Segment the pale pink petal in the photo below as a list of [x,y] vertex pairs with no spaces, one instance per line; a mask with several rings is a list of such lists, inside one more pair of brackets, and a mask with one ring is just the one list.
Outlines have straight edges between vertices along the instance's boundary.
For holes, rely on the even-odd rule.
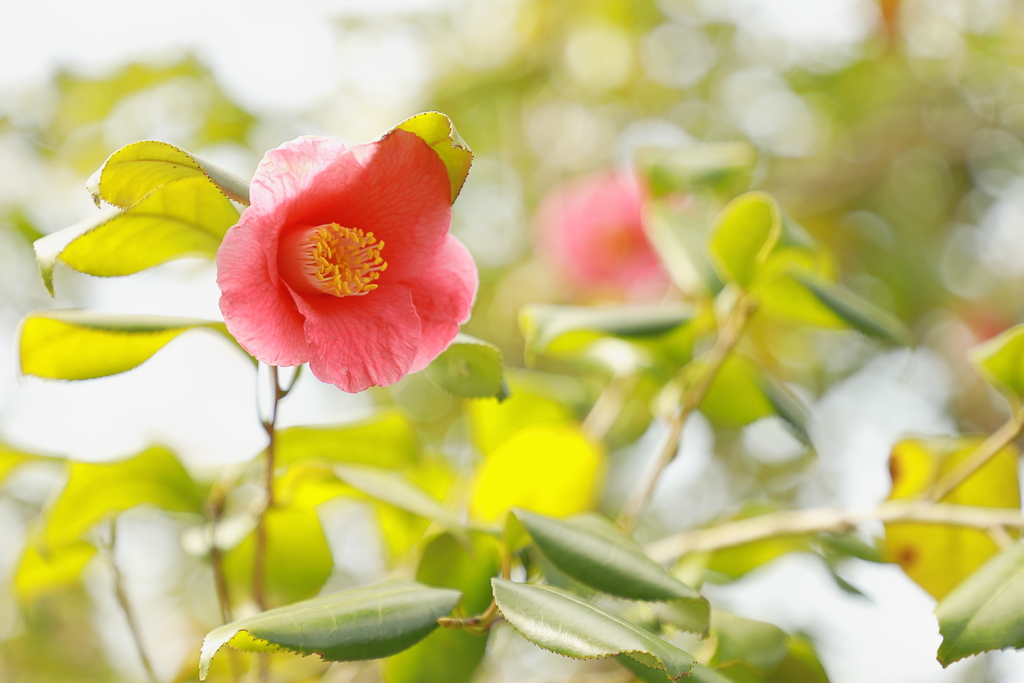
[[310,352],[305,338],[303,317],[298,312],[288,289],[278,276],[276,256],[277,233],[273,226],[259,219],[258,213],[246,209],[238,224],[229,229],[217,253],[217,281],[221,290],[220,307],[229,330],[244,349],[256,358],[268,364],[284,366],[297,365],[308,360]]
[[328,137],[304,136],[282,144],[279,148],[268,151],[262,159],[250,184],[251,209],[256,208],[258,212],[282,226],[295,220],[295,214],[300,212],[307,194],[317,194],[321,192],[319,176],[328,167],[349,166],[351,174],[357,171],[358,165],[341,140]]
[[392,283],[380,287],[364,296],[335,297],[328,295],[315,295],[296,297],[295,301],[305,320],[305,335],[311,348],[310,369],[317,378],[352,394],[374,386],[385,386],[395,383],[405,375],[416,354],[420,342],[421,328],[409,290],[403,285]]
[[415,280],[407,281],[422,327],[420,343],[416,356],[408,371],[415,372],[424,368],[444,350],[459,331],[459,325],[469,319],[478,286],[477,269],[469,252],[456,238],[449,236],[433,263],[423,270]]

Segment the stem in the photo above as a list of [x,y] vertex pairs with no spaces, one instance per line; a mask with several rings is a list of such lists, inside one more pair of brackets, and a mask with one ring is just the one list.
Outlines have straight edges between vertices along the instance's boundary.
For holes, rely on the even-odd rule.
[[260,610],[264,612],[267,608],[265,589],[265,572],[267,539],[266,530],[266,514],[274,505],[275,439],[277,413],[280,400],[285,394],[279,383],[278,368],[272,365],[268,367],[272,385],[272,398],[268,413],[261,416],[262,425],[268,437],[268,444],[265,451],[264,502],[261,508],[255,532],[255,552],[252,590],[254,599]]
[[115,555],[116,535],[116,527],[117,523],[115,518],[109,525],[110,532],[108,545],[106,549],[109,561],[113,574],[115,594],[118,603],[126,619],[133,640],[143,667],[149,680],[153,683],[158,683],[158,679],[153,669],[144,647],[140,629],[131,609],[124,583],[123,577],[117,564]]
[[947,496],[1018,437],[1024,429],[1024,410],[1019,410],[1004,424],[950,471],[936,482],[923,496],[925,500],[936,502]]
[[937,503],[915,500],[887,501],[873,508],[860,510],[840,507],[830,507],[783,511],[723,524],[707,529],[691,530],[648,545],[646,549],[651,558],[660,562],[670,561],[689,553],[715,551],[778,536],[808,533],[839,533],[851,530],[857,523],[873,520],[885,522],[908,522],[965,527],[986,530],[994,528],[1024,529],[1024,519],[1019,510]]
[[496,621],[501,618],[497,608],[496,601],[492,600],[487,609],[482,613],[478,615],[467,617],[443,617],[438,619],[438,622],[442,627],[450,629],[464,629],[482,632],[487,630]]
[[624,506],[619,518],[619,524],[627,533],[632,531],[641,515],[648,504],[661,473],[676,455],[682,430],[691,414],[700,405],[718,372],[741,337],[747,321],[754,307],[752,301],[742,294],[736,302],[712,349],[701,362],[698,373],[683,395],[679,410],[669,423],[668,430],[655,457],[645,471],[639,483]]
[[602,441],[615,422],[624,404],[630,393],[639,381],[639,377],[636,373],[628,375],[617,374],[612,377],[608,385],[600,395],[585,418],[581,426],[583,432],[596,442]]

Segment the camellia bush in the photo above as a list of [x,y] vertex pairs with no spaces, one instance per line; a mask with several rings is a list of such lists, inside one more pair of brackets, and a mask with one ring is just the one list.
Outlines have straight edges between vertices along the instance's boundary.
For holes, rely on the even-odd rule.
[[[589,662],[581,675],[609,681],[827,682],[810,638],[730,613],[701,596],[702,585],[730,581],[788,552],[819,556],[845,590],[856,592],[834,569],[844,559],[895,563],[936,600],[942,665],[985,651],[1024,647],[1024,555],[1016,441],[1024,428],[1024,326],[1009,328],[970,352],[976,371],[1006,401],[1007,422],[991,434],[909,438],[896,443],[888,463],[893,485],[888,501],[869,508],[751,506],[704,526],[667,534],[644,516],[663,474],[679,453],[682,431],[698,411],[725,436],[765,417],[779,417],[795,440],[811,443],[806,392],[782,366],[779,349],[808,348],[821,334],[855,334],[874,347],[913,347],[918,343],[903,322],[841,284],[836,259],[755,182],[756,150],[742,142],[642,149],[630,174],[599,174],[562,188],[538,209],[538,227],[552,263],[574,261],[576,287],[631,289],[631,303],[590,306],[531,304],[520,310],[528,370],[508,370],[496,345],[460,332],[478,292],[478,272],[467,249],[449,233],[452,212],[474,155],[445,115],[431,111],[405,120],[375,141],[352,146],[328,137],[301,137],[268,152],[249,182],[168,143],[141,141],[115,151],[86,184],[99,209],[79,223],[34,242],[43,283],[52,294],[57,265],[98,277],[127,276],[179,257],[215,257],[223,321],[41,309],[23,319],[18,341],[22,374],[54,380],[85,380],[131,371],[187,331],[206,328],[252,359],[259,381],[257,402],[267,447],[249,464],[198,479],[168,450],[157,446],[118,462],[64,462],[65,483],[41,510],[14,576],[19,595],[28,602],[75,581],[97,552],[112,562],[116,598],[135,640],[127,644],[157,681],[114,555],[120,514],[142,505],[184,521],[220,614],[178,680],[321,680],[327,662],[385,661],[376,674],[391,683],[468,682],[479,674],[496,633],[510,628],[540,649]],[[297,381],[321,381],[351,393],[394,384],[410,373],[421,373],[438,389],[457,398],[479,461],[462,463],[430,450],[407,415],[385,405],[364,422],[279,429],[277,411]],[[317,507],[341,497],[363,501],[374,509],[391,559],[389,581],[322,593],[333,566]],[[621,500],[601,499],[608,449],[635,442],[653,418],[666,425],[654,453]],[[0,449],[0,477],[52,457]],[[862,533],[867,522],[884,523],[883,538]]]

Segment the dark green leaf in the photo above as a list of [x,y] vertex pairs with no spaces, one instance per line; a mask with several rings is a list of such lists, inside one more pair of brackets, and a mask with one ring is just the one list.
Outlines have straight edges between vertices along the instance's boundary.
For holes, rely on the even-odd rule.
[[494,578],[492,584],[496,601],[503,617],[523,636],[540,647],[565,656],[581,659],[625,655],[653,669],[663,670],[672,681],[690,673],[694,663],[692,656],[658,637],[590,603],[581,597],[549,586],[527,585]]
[[497,398],[499,403],[509,397],[510,393],[504,377],[504,364],[500,351],[490,343],[460,333],[446,350],[432,362],[425,370],[426,375],[441,389],[451,394],[466,398]]
[[971,655],[1007,647],[1024,648],[1024,612],[1021,608],[1024,603],[1024,544],[1016,543],[992,559],[960,584],[939,603],[935,611],[943,641],[938,650],[938,660],[945,666]]
[[712,616],[711,629],[718,642],[712,662],[717,665],[724,665],[735,662],[748,663],[763,673],[772,670],[787,656],[789,637],[783,630],[769,623],[748,619],[720,610],[716,609]]
[[562,572],[587,586],[616,596],[637,600],[687,603],[687,610],[697,613],[700,633],[706,631],[709,608],[707,601],[693,589],[672,576],[661,566],[645,556],[636,544],[616,530],[609,521],[600,532],[592,518],[584,526],[549,518],[522,510],[514,510],[515,515],[544,556]]
[[889,313],[883,311],[870,303],[838,285],[833,284],[805,273],[793,273],[792,277],[813,293],[819,301],[853,328],[865,334],[893,344],[909,346],[914,344],[912,335],[903,323]]
[[239,620],[211,631],[204,640],[200,660],[200,680],[205,679],[212,658],[225,645],[246,651],[285,650],[303,655],[316,654],[326,661],[347,661],[372,659],[389,656],[405,650],[421,640],[437,627],[437,619],[450,613],[461,596],[457,591],[431,588],[410,582],[389,582],[383,584],[329,595],[275,609]]
[[522,307],[520,314],[520,326],[526,338],[526,358],[533,358],[544,352],[559,338],[572,332],[587,332],[631,338],[652,336],[670,331],[691,320],[694,314],[692,308],[687,306],[656,307],[650,306],[599,306],[585,307],[544,304],[533,304]]
[[[645,666],[625,655],[620,655],[616,659],[622,666],[631,672],[640,680],[650,683],[666,683],[670,680],[664,672]],[[711,668],[695,663],[690,675],[685,680],[689,683],[735,683],[732,679],[723,676]]]
[[791,433],[806,445],[811,445],[808,429],[808,422],[810,418],[810,412],[805,403],[784,385],[762,372],[758,377],[760,388],[764,395],[772,405],[776,412],[785,422],[789,426]]

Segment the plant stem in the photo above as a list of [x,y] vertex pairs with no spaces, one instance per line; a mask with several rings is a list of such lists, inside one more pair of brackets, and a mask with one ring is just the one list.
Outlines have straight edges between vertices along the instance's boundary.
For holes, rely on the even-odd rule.
[[645,547],[648,554],[654,561],[667,562],[689,553],[719,550],[778,536],[809,533],[839,533],[851,530],[858,523],[873,520],[885,522],[908,522],[966,527],[987,530],[993,528],[1024,529],[1024,519],[1019,510],[938,503],[916,500],[900,500],[885,502],[873,508],[860,510],[841,507],[829,507],[782,511],[722,524],[709,528],[689,531],[657,541]]
[[266,523],[266,514],[274,506],[274,486],[276,431],[276,422],[279,402],[286,392],[282,391],[279,381],[277,366],[269,366],[269,372],[272,385],[272,400],[266,415],[261,415],[262,425],[268,437],[268,442],[265,452],[264,497],[255,532],[255,546],[252,591],[254,600],[261,611],[267,610],[265,579],[266,549],[267,544]]
[[220,612],[224,624],[230,623],[233,619],[230,596],[230,592],[223,565],[223,554],[217,543],[217,528],[223,513],[226,491],[224,487],[215,485],[208,504],[209,528],[209,555]]
[[117,520],[115,519],[110,522],[109,527],[110,532],[107,553],[114,580],[115,595],[119,605],[125,617],[142,665],[149,680],[153,683],[158,683],[158,679],[153,669],[144,647],[140,629],[138,623],[133,614],[124,584],[123,577],[117,564],[115,555]]
[[1019,410],[1009,420],[993,433],[962,461],[942,477],[925,492],[923,499],[934,502],[942,499],[952,492],[1018,437],[1024,429],[1024,410]]
[[582,431],[596,442],[602,441],[615,422],[623,406],[639,380],[639,374],[634,373],[627,375],[617,374],[612,377],[608,385],[599,396],[588,413],[581,426]]
[[700,362],[698,373],[683,395],[678,411],[669,423],[667,432],[655,457],[643,474],[639,483],[624,506],[619,518],[619,524],[627,533],[632,531],[641,515],[648,504],[661,473],[676,455],[682,430],[693,411],[697,409],[704,398],[718,372],[741,337],[747,321],[754,307],[753,302],[746,295],[740,295],[721,330],[714,346]]

